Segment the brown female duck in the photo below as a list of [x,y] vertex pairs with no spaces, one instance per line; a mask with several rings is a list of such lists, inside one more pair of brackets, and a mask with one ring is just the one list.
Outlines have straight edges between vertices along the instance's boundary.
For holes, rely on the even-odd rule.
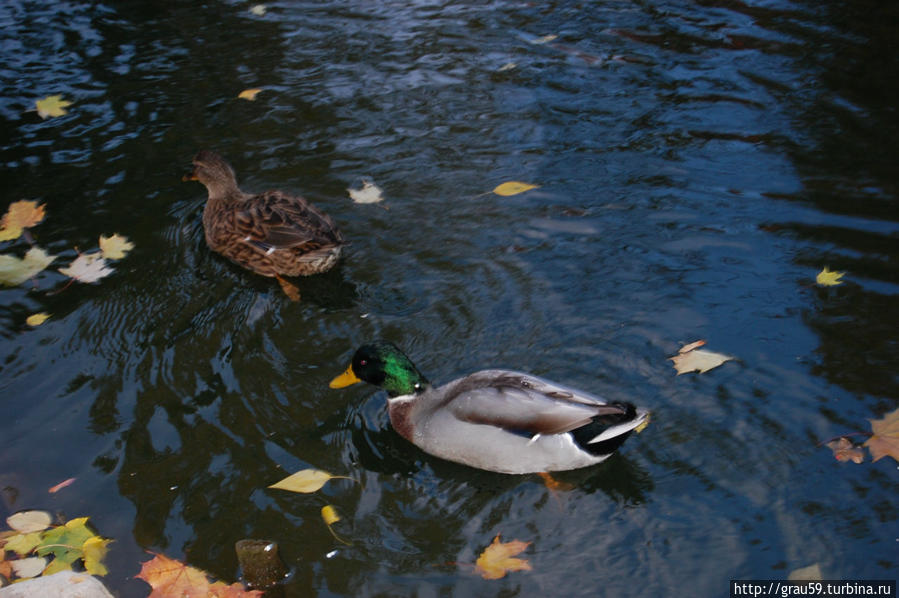
[[293,300],[299,300],[299,289],[282,278],[286,276],[304,276],[328,271],[338,260],[345,240],[330,218],[302,197],[293,196],[278,190],[249,194],[240,190],[233,170],[227,162],[215,152],[203,150],[193,158],[193,170],[184,180],[196,180],[205,185],[209,193],[203,216],[205,237],[209,247],[237,264],[258,274],[278,279],[286,294]]

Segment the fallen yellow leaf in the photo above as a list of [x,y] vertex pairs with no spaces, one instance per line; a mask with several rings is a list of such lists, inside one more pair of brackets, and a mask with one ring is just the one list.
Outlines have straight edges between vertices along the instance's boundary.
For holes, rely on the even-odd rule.
[[872,436],[863,444],[870,449],[874,462],[885,456],[890,456],[899,462],[899,409],[885,415],[883,419],[875,420],[870,420],[872,427]]
[[305,469],[295,473],[268,487],[274,489],[280,489],[300,493],[311,493],[316,491],[323,487],[325,483],[332,479],[354,479],[346,476],[339,476],[333,475],[325,471],[313,469]]
[[539,185],[537,185],[516,181],[511,181],[500,184],[491,192],[501,196],[510,196],[534,189],[539,188]]
[[41,271],[54,261],[55,257],[49,255],[41,249],[37,247],[32,247],[26,254],[23,259],[7,255],[0,255],[0,283],[9,286],[15,286],[21,284]]
[[22,233],[24,229],[34,226],[43,220],[45,213],[44,205],[30,200],[22,200],[11,203],[7,212],[3,217],[0,223],[0,241],[12,240],[18,238]]
[[106,237],[102,235],[99,238],[99,246],[103,257],[107,259],[117,260],[122,258],[134,247],[133,243],[129,242],[126,237],[121,236],[114,233],[111,237]]
[[73,103],[62,99],[62,95],[52,95],[35,102],[36,109],[40,117],[44,119],[51,117],[57,117],[67,114],[65,107],[69,106]]
[[329,530],[333,537],[340,542],[350,546],[352,544],[342,538],[333,530],[332,525],[341,519],[335,508],[329,504],[321,508],[321,515]]
[[40,325],[46,321],[50,316],[49,314],[43,312],[39,312],[31,315],[26,319],[26,323],[30,326],[35,327]]
[[329,526],[338,521],[340,521],[340,517],[334,507],[330,505],[327,505],[321,508],[321,514],[324,521]]
[[638,434],[642,432],[649,424],[651,419],[651,413],[647,413],[642,423],[641,423],[636,427],[634,428],[634,432]]
[[820,273],[816,276],[816,283],[823,286],[833,286],[841,284],[845,281],[839,280],[844,276],[845,272],[831,271],[825,266]]
[[82,546],[84,565],[87,572],[93,575],[106,575],[108,571],[101,561],[105,557],[107,550],[107,545],[114,540],[102,538],[98,536],[92,536],[85,541]]
[[250,101],[255,101],[256,97],[262,90],[262,88],[250,88],[242,91],[238,94],[238,98],[243,99]]
[[525,550],[530,543],[516,540],[505,543],[500,542],[500,537],[498,533],[492,542],[479,556],[475,564],[475,571],[485,579],[498,579],[504,577],[506,573],[512,571],[531,570],[531,566],[527,560],[513,557]]
[[5,550],[14,552],[21,557],[25,556],[41,543],[41,531],[35,531],[33,532],[20,534],[12,537],[7,540],[3,548]]

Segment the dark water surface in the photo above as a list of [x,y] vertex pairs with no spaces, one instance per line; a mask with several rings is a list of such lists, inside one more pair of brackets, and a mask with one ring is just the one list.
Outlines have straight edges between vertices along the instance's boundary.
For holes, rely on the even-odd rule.
[[[249,536],[277,541],[291,572],[287,596],[722,596],[732,578],[785,578],[792,570],[818,562],[826,578],[894,578],[899,559],[896,461],[841,465],[817,442],[858,430],[897,407],[899,396],[899,170],[897,164],[899,69],[898,4],[875,1],[531,2],[266,2],[267,14],[256,17],[247,2],[0,2],[0,210],[20,198],[46,203],[47,219],[32,231],[38,244],[60,258],[32,284],[0,291],[0,480],[3,515],[27,507],[86,517],[110,539],[108,586],[121,597],[147,596],[148,586],[133,578],[152,549],[232,581],[239,576],[233,543]],[[438,383],[487,365],[520,368],[653,410],[653,423],[604,465],[558,476],[575,488],[554,494],[537,477],[488,474],[431,458],[401,439],[387,424],[383,394],[372,387],[326,388],[359,344],[379,336],[393,339]],[[232,161],[245,190],[279,188],[304,193],[332,216],[352,243],[335,271],[301,281],[302,303],[289,303],[274,282],[246,273],[206,250],[200,220],[206,190],[180,179],[197,149],[215,149]],[[136,244],[106,280],[67,287],[57,268],[114,231]],[[483,581],[468,566],[496,534],[533,542],[525,553],[534,570]],[[738,359],[706,374],[676,376],[667,357],[697,338]],[[352,476],[361,483],[335,481],[313,496],[266,490],[266,486],[306,466]],[[384,189],[387,207],[354,204],[344,191],[366,176]],[[66,116],[43,121],[29,108],[51,93],[74,102]],[[481,195],[507,179],[538,183],[539,189],[511,197]],[[354,544],[337,544],[319,517],[326,503],[345,517],[334,528]],[[813,283],[822,266],[847,272],[844,285],[825,289]],[[33,330],[23,320],[38,310],[53,316]],[[27,242],[0,244],[1,253],[23,255]],[[235,97],[249,87],[265,88],[253,103]],[[76,483],[53,495],[47,488],[71,476]]]

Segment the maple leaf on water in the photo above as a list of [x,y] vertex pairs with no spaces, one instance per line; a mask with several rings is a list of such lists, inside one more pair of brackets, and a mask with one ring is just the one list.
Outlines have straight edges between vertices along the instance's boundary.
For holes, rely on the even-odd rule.
[[41,222],[45,215],[45,209],[43,204],[38,205],[36,201],[22,200],[11,203],[0,224],[0,241],[4,241],[16,239],[23,233],[24,229],[32,227]]
[[134,248],[134,244],[128,241],[127,237],[121,236],[117,234],[113,234],[110,238],[100,234],[99,241],[99,245],[103,258],[108,259],[115,260],[123,258],[130,250]]
[[60,116],[67,114],[66,107],[73,103],[62,99],[62,95],[52,95],[35,102],[35,106],[39,116],[43,119]]
[[155,558],[143,563],[140,573],[135,576],[149,584],[153,589],[149,598],[162,598],[194,596],[221,598],[257,598],[262,596],[263,592],[259,590],[246,590],[242,584],[238,583],[228,585],[223,582],[210,583],[208,576],[205,572],[158,553],[153,553]]
[[76,260],[71,263],[69,267],[58,269],[61,273],[77,280],[83,283],[91,283],[107,276],[114,271],[107,266],[107,262],[101,253],[93,253],[91,254],[80,254]]
[[875,420],[870,420],[872,427],[872,436],[863,444],[869,448],[875,462],[881,458],[888,455],[899,462],[899,409],[885,415],[883,419]]
[[23,259],[7,255],[0,255],[0,284],[11,286],[15,286],[21,284],[41,271],[54,261],[55,256],[50,256],[43,250],[38,247],[32,247],[26,254]]
[[351,199],[356,203],[366,204],[369,203],[377,203],[383,201],[383,197],[382,190],[370,180],[363,180],[362,183],[363,186],[359,189],[348,188],[347,190]]
[[500,542],[500,535],[497,534],[493,541],[479,556],[475,564],[475,571],[485,579],[498,579],[504,577],[508,572],[513,571],[531,570],[531,566],[527,560],[514,557],[528,547],[530,542],[515,540],[508,542]]
[[816,275],[816,284],[823,286],[834,286],[844,283],[841,279],[845,274],[845,272],[832,271],[825,267],[824,267],[821,272]]
[[35,551],[38,556],[46,556],[53,555],[54,558],[44,573],[48,575],[64,570],[70,569],[74,562],[84,557],[83,546],[90,539],[97,536],[87,525],[88,517],[81,517],[69,521],[64,525],[53,528],[42,534],[41,543],[36,547]]
[[842,462],[847,461],[851,461],[858,464],[864,462],[864,453],[862,449],[854,444],[847,437],[841,437],[828,443],[825,445],[833,451],[835,459]]
[[106,554],[107,550],[107,545],[114,540],[98,537],[100,536],[93,536],[84,541],[82,548],[82,557],[84,562],[85,570],[92,575],[106,575],[108,571],[102,561]]
[[685,373],[696,371],[703,373],[721,365],[725,362],[734,359],[734,357],[697,348],[705,344],[705,340],[701,340],[683,346],[679,351],[678,355],[668,358],[672,361],[678,375]]

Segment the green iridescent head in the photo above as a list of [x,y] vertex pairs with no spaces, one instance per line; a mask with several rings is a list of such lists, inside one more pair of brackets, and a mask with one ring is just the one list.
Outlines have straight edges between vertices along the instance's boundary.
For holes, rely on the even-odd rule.
[[380,341],[374,343],[363,345],[355,353],[351,364],[343,374],[333,379],[330,384],[330,388],[341,388],[362,381],[381,387],[391,396],[407,395],[423,390],[429,383],[405,354],[391,342]]

